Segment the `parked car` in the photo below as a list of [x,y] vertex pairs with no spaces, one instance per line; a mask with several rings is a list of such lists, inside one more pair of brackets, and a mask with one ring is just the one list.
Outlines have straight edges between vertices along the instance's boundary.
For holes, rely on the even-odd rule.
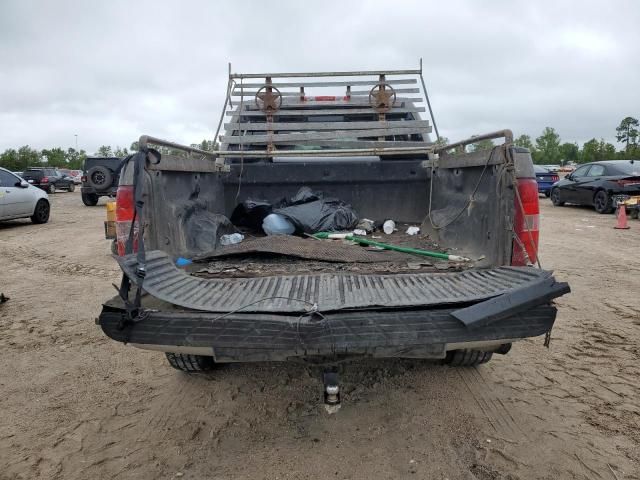
[[83,203],[88,206],[94,206],[98,203],[99,197],[106,196],[111,197],[115,197],[117,189],[120,169],[121,159],[117,157],[87,157],[84,161],[81,192]]
[[551,192],[551,199],[554,206],[562,206],[566,203],[593,206],[597,212],[602,214],[611,213],[615,209],[614,196],[631,196],[640,194],[640,160],[611,160],[590,163],[581,166],[558,182],[553,185]]
[[[506,130],[438,147],[426,141],[432,128],[406,102],[402,111],[386,111],[384,126],[377,120],[380,102],[389,101],[377,80],[371,80],[373,102],[354,102],[348,97],[317,96],[311,113],[305,100],[288,102],[285,108],[298,116],[280,116],[280,134],[243,135],[246,130],[272,128],[268,122],[250,123],[239,105],[229,112],[236,123],[228,124],[220,150],[235,152],[250,143],[252,154],[222,155],[145,136],[139,139],[140,152],[125,160],[116,199],[116,236],[123,278],[118,296],[105,301],[98,322],[107,337],[136,347],[165,352],[170,366],[188,372],[210,369],[223,362],[292,361],[299,357],[326,363],[367,356],[429,358],[458,366],[473,366],[488,362],[494,353],[507,354],[513,341],[550,333],[558,310],[550,300],[569,292],[568,284],[554,280],[551,272],[533,268],[538,252],[539,199],[530,151],[512,145],[513,132]],[[392,218],[413,225],[430,218],[438,248],[479,260],[460,263],[456,272],[389,270],[389,274],[345,268],[344,275],[328,260],[321,269],[312,269],[302,260],[286,273],[274,271],[268,261],[240,280],[224,273],[215,278],[176,267],[176,260],[218,254],[220,236],[235,229],[228,219],[241,203],[258,198],[273,205],[308,186],[329,192],[354,209],[359,217],[381,221]],[[296,227],[300,236],[280,235],[265,237],[284,262],[298,247],[308,259],[342,258],[367,252],[341,243],[327,243],[301,236],[306,227]],[[246,102],[250,114],[263,118],[279,108],[276,94],[268,93]],[[464,147],[483,139],[505,138],[505,148],[465,153]],[[511,176],[484,174],[489,161],[501,168],[514,165]],[[275,141],[296,152],[294,156],[271,154]],[[327,159],[318,145],[349,149]],[[325,402],[334,401],[338,387],[325,383]],[[172,148],[172,153],[161,154],[150,145]],[[265,74],[266,82],[289,75]],[[313,123],[335,129],[331,133],[313,127]],[[250,258],[250,247],[234,259]],[[429,151],[439,154],[437,162],[430,160]],[[466,215],[473,198],[473,216]],[[361,131],[352,130],[356,120]],[[404,258],[395,265],[407,265]]]
[[59,170],[60,172],[69,177],[73,180],[74,184],[77,185],[81,183],[82,172],[80,170],[60,169]]
[[37,188],[4,168],[0,168],[0,221],[22,218],[31,218],[32,222],[38,224],[46,223],[49,219],[50,211],[50,206],[47,193],[41,189]]
[[27,182],[44,190],[51,194],[55,193],[56,189],[60,189],[67,190],[71,192],[75,191],[75,185],[71,177],[64,174],[57,169],[53,168],[28,168],[23,174],[22,178],[26,180]]
[[559,180],[559,176],[555,173],[551,172],[546,168],[542,166],[538,165],[534,165],[534,171],[536,175],[536,179],[538,187],[538,192],[545,194],[548,198],[550,195],[552,185]]

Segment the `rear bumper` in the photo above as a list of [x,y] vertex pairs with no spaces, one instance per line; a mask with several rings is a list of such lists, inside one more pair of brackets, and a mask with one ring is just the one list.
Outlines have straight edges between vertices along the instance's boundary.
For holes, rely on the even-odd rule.
[[550,191],[552,187],[553,183],[538,183],[538,192],[541,193],[546,193]]
[[107,190],[102,191],[98,191],[94,188],[89,186],[82,186],[81,189],[81,193],[83,194],[90,195],[107,196],[111,196],[115,197],[116,193],[116,188],[111,188]]
[[556,308],[551,305],[540,305],[512,316],[475,328],[469,328],[451,314],[455,309],[429,309],[337,312],[321,315],[231,314],[221,318],[220,314],[182,310],[166,311],[149,311],[144,319],[135,323],[125,323],[125,311],[117,305],[121,301],[117,298],[105,305],[97,321],[105,334],[114,340],[147,349],[206,355],[211,355],[219,362],[279,361],[295,358],[334,355],[357,355],[381,357],[428,358],[435,359],[444,358],[447,351],[463,348],[497,349],[499,345],[521,339],[542,335],[551,330],[556,317]]

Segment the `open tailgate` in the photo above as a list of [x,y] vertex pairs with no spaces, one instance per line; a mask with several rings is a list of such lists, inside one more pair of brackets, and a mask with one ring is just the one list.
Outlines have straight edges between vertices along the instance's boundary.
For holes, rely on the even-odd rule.
[[[555,282],[551,272],[531,267],[503,267],[456,272],[379,275],[337,274],[328,273],[264,277],[259,278],[207,279],[195,277],[176,267],[171,258],[163,251],[151,251],[146,254],[146,273],[143,279],[136,275],[137,259],[135,254],[118,258],[121,268],[134,284],[141,285],[144,291],[158,299],[176,306],[204,312],[228,313],[236,311],[262,313],[306,313],[311,305],[320,312],[331,312],[347,310],[375,310],[395,308],[425,308],[456,305],[465,306],[503,296],[505,301],[491,304],[491,314],[495,315],[504,310],[513,310],[514,305],[525,302],[528,307],[544,303],[569,291],[568,284]],[[469,323],[481,315],[477,308],[465,316]]]

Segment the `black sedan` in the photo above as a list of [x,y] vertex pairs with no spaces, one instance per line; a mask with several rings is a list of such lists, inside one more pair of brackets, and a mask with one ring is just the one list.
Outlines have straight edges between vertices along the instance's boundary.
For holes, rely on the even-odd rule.
[[551,199],[554,206],[561,206],[568,203],[593,206],[598,213],[610,213],[615,209],[614,197],[621,196],[640,195],[640,160],[612,160],[610,161],[601,161],[582,165],[552,186],[551,193]]

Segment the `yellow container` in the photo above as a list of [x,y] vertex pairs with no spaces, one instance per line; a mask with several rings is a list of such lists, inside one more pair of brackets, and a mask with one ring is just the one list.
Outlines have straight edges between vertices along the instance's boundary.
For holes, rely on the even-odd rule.
[[106,203],[107,217],[107,221],[110,222],[115,222],[116,218],[116,203],[115,201],[111,201]]

